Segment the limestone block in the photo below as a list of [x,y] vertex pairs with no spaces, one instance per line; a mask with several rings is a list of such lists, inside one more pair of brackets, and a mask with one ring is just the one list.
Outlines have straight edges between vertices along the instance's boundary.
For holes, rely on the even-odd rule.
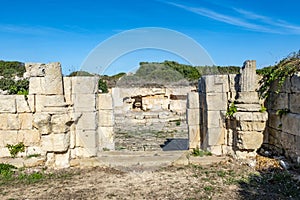
[[41,138],[42,149],[45,151],[50,152],[64,152],[68,150],[70,143],[70,134],[68,133],[64,134],[58,134],[42,135]]
[[253,91],[251,92],[238,92],[237,96],[239,97],[235,100],[236,103],[247,104],[258,104],[259,102],[259,100],[258,93]]
[[43,149],[39,146],[30,146],[26,148],[26,152],[27,150],[26,154],[27,156],[41,154],[39,155],[44,156],[46,152],[42,150]]
[[183,114],[187,113],[186,112],[187,104],[186,106],[187,102],[184,100],[170,100],[169,105],[169,110],[173,112],[175,112],[182,115]]
[[238,136],[237,147],[242,150],[255,150],[261,147],[261,146],[263,142],[263,136],[262,132],[252,131],[240,131],[239,133],[238,131]]
[[247,131],[264,131],[266,127],[266,122],[257,122],[253,121],[255,122],[243,121],[239,121],[238,124],[238,130]]
[[62,153],[55,153],[55,168],[61,169],[62,168],[66,168],[70,167],[70,150],[66,151],[68,152]]
[[71,118],[68,114],[54,114],[56,115],[52,115],[51,120],[51,124],[52,132],[57,133],[64,133],[69,131],[71,126],[73,122]]
[[2,113],[4,114],[0,114],[0,130],[16,130],[20,129],[19,119],[17,114],[16,114]]
[[114,125],[113,116],[113,110],[99,110],[99,126],[104,127],[112,127]]
[[32,127],[33,115],[32,113],[20,113],[18,116],[20,125],[20,129],[23,130],[31,130],[33,126]]
[[7,147],[0,147],[0,156],[1,158],[6,157],[11,157],[11,155]]
[[261,122],[267,121],[268,117],[268,113],[266,112],[260,113],[262,112],[237,112],[233,114],[233,117],[240,121],[263,121]]
[[33,114],[33,122],[32,124],[34,128],[38,129],[41,134],[47,134],[51,133],[51,123],[50,125],[51,119],[51,115],[47,113],[37,113]]
[[68,105],[66,103],[63,95],[36,95],[36,112],[65,112]]
[[300,113],[300,93],[296,93],[294,94],[290,94],[290,98],[289,105],[290,111],[293,113]]
[[63,89],[62,74],[61,67],[60,63],[54,62],[56,63],[50,63],[46,65],[45,72],[45,92],[44,94],[63,95]]
[[76,126],[76,130],[96,130],[98,122],[97,113],[95,112],[83,112],[82,111],[81,116],[78,120]]
[[298,75],[294,75],[293,77],[292,75],[291,82],[291,92],[296,93],[300,93],[300,76]]
[[269,116],[268,125],[270,127],[278,130],[282,129],[282,120],[280,116],[275,113],[277,112],[273,111],[269,111],[269,115],[268,118]]
[[10,130],[19,130],[20,128],[19,115],[17,114],[7,114],[7,129]]
[[213,154],[216,155],[221,156],[219,155],[223,155],[223,150],[222,145],[218,145],[214,146],[209,146],[207,150]]
[[17,133],[23,135],[23,141],[25,146],[39,146],[41,141],[41,135],[38,130],[21,130]]
[[97,142],[98,138],[97,137],[97,133],[96,131],[82,130],[76,130],[76,147],[92,148],[96,148],[97,146]]
[[270,87],[269,91],[274,92],[287,93],[291,93],[291,79],[292,78],[288,77],[280,88],[279,84],[279,80],[275,80],[270,86]]
[[187,95],[187,108],[200,108],[199,97],[199,93],[197,92],[189,92]]
[[224,93],[229,92],[228,76],[226,75],[205,75],[207,76],[202,76],[199,81],[199,88],[200,92],[207,93]]
[[72,94],[94,94],[98,92],[98,83],[99,77],[90,77],[79,76],[75,77],[72,77]]
[[289,113],[287,114],[282,116],[282,130],[283,130],[288,133],[294,135],[300,136],[300,114],[297,114]]
[[16,96],[18,95],[0,95],[0,113],[16,113]]
[[205,110],[209,110],[213,111],[213,110],[217,111],[221,110],[226,111],[227,109],[227,97],[226,93],[207,93],[206,96],[206,98],[204,102]]
[[198,109],[187,109],[187,123],[190,125],[199,125],[200,123],[200,110]]
[[225,117],[226,113],[225,112],[217,111],[207,111],[207,119],[206,117],[207,123],[207,128],[222,128],[224,125],[225,121]]
[[210,128],[207,130],[208,144],[210,146],[216,146],[225,144],[225,129],[223,128]]
[[241,75],[235,74],[230,74],[228,75],[229,83],[229,91],[234,93],[238,91],[239,91],[239,81],[238,83],[239,77]]
[[17,112],[19,113],[28,112],[32,112],[31,109],[30,105],[28,101],[29,100],[26,100],[24,95],[16,95],[16,102]]
[[29,82],[29,95],[37,94],[40,95],[45,94],[45,86],[46,88],[45,82],[45,78],[43,77],[30,77]]
[[189,145],[189,149],[193,149],[200,148],[200,125],[190,125],[192,126],[188,126],[188,133]]
[[55,165],[55,154],[52,152],[47,152],[46,156],[46,160],[45,164],[48,168],[49,167],[53,168]]
[[108,94],[98,94],[98,108],[99,110],[104,109],[113,109],[113,103],[111,94],[107,93]]
[[76,95],[72,95],[72,97],[74,105],[75,112],[91,112],[96,111],[96,95],[94,94],[74,94]]
[[18,134],[18,131],[16,130],[0,130],[0,147],[6,147],[7,143],[8,144],[14,145],[18,143],[20,138]]
[[258,104],[235,104],[237,109],[237,111],[248,112],[257,112],[261,109],[261,105],[257,103]]
[[72,77],[63,77],[63,85],[65,100],[67,104],[71,105],[73,104],[72,95]]
[[107,149],[114,150],[115,146],[114,139],[114,134],[113,127],[99,127],[98,130],[99,146],[99,150],[101,151],[105,148]]
[[86,148],[78,147],[76,148],[75,149],[75,153],[76,157],[82,157],[84,158],[89,157],[93,157],[97,155],[98,148]]
[[45,157],[31,157],[33,158],[25,159],[24,162],[24,167],[29,168],[33,167],[44,166],[45,162]]
[[289,104],[289,97],[287,93],[280,93],[276,94],[274,93],[270,93],[270,95],[268,99],[267,104],[268,109],[277,111],[277,110],[281,109],[288,108]]
[[234,133],[232,129],[227,129],[226,138],[225,138],[226,140],[225,144],[229,146],[233,146],[234,142]]
[[33,111],[33,113],[36,112],[35,103],[35,95],[27,95],[27,102],[29,107],[32,113]]
[[45,72],[46,64],[38,63],[25,63],[26,74],[25,77],[43,77],[45,76]]
[[70,147],[71,149],[75,148],[76,144],[76,131],[75,130],[71,130],[70,133]]

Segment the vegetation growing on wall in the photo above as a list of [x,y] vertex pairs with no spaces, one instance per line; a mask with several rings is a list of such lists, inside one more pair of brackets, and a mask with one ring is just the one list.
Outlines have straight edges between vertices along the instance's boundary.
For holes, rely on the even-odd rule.
[[300,71],[300,50],[297,52],[291,53],[290,55],[283,59],[277,64],[274,66],[269,67],[261,69],[262,70],[257,70],[257,73],[263,76],[262,80],[260,81],[261,87],[260,85],[259,91],[261,98],[265,98],[268,97],[269,93],[270,86],[276,81],[278,81],[277,87],[277,91],[275,92],[279,92],[283,84],[287,78],[293,76],[295,73]]
[[[28,95],[29,83],[28,79],[20,79],[21,76],[22,78],[25,71],[25,67],[24,63],[19,62],[15,61],[0,61],[0,76],[2,76],[2,78],[0,78],[0,89],[4,91],[8,91],[8,94],[17,94]],[[19,77],[19,79],[15,79],[15,77]]]

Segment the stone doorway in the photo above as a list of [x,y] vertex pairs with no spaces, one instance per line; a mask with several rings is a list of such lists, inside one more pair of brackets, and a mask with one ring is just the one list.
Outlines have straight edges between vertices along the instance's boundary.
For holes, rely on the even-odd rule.
[[160,87],[126,88],[112,88],[112,95],[114,107],[114,132],[115,150],[120,151],[152,151],[175,150],[188,150],[188,130],[186,120],[186,111],[187,93],[193,89],[190,85],[183,87]]

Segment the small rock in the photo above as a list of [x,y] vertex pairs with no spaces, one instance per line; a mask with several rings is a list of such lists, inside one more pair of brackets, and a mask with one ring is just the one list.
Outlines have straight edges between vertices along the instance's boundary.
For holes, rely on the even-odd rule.
[[286,161],[280,160],[279,162],[281,167],[282,167],[286,170],[287,170],[291,167],[290,166]]

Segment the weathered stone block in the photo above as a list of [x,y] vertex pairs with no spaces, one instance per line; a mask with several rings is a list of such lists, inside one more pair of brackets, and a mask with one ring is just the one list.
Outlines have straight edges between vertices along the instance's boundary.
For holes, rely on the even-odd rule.
[[229,92],[228,77],[227,75],[205,75],[207,76],[202,76],[199,81],[199,88],[200,92],[207,93],[224,93]]
[[200,108],[199,97],[199,93],[197,92],[189,92],[187,95],[187,108],[194,108],[192,109],[196,108],[198,109]]
[[238,124],[238,130],[247,131],[261,131],[265,130],[266,126],[266,122],[257,122],[253,121],[255,122],[243,121],[239,121]]
[[18,116],[20,125],[20,129],[23,130],[31,130],[33,126],[32,127],[33,115],[32,113],[20,113]]
[[294,135],[300,136],[300,114],[297,114],[289,113],[287,114],[282,116],[282,130],[283,130],[288,133]]
[[51,123],[50,125],[51,119],[51,115],[47,113],[35,113],[33,116],[33,122],[32,124],[34,128],[38,129],[41,134],[47,134],[51,133]]
[[300,76],[298,75],[294,75],[293,77],[292,75],[291,82],[291,92],[296,93],[300,93]]
[[26,77],[43,77],[45,76],[45,72],[46,64],[38,63],[25,63],[26,74],[23,75]]
[[28,100],[26,100],[24,95],[16,95],[16,102],[17,112],[19,113],[28,112],[32,112]]
[[112,150],[114,150],[115,146],[114,139],[114,134],[113,127],[99,127],[98,130],[99,146],[99,150],[101,151],[105,148]]
[[220,128],[224,126],[225,120],[225,115],[227,114],[221,111],[207,111],[207,128]]
[[65,133],[67,134],[58,134],[42,135],[41,138],[41,142],[43,151],[50,152],[65,152],[68,150],[70,143],[70,137],[69,133]]
[[35,100],[35,95],[27,95],[27,102],[30,109],[32,113],[33,111],[33,113],[36,112],[35,103],[36,105]]
[[72,77],[63,77],[63,85],[65,100],[67,104],[71,105],[73,104],[72,95]]
[[99,110],[104,109],[113,109],[113,103],[111,94],[107,93],[108,94],[98,94],[98,108]]
[[267,121],[268,117],[268,113],[266,112],[260,113],[262,112],[237,112],[233,114],[233,118],[234,116],[237,120],[242,121],[260,121],[262,122]]
[[14,145],[18,143],[20,138],[18,134],[18,131],[16,130],[0,130],[0,147],[6,147],[7,143],[8,144]]
[[98,139],[97,137],[97,133],[96,131],[80,130],[76,130],[76,147],[91,148],[96,148],[97,146]]
[[207,130],[208,144],[210,146],[216,146],[225,144],[225,129],[223,128],[210,128]]
[[282,86],[279,86],[279,80],[275,80],[271,85],[269,91],[274,92],[287,93],[291,93],[291,78],[289,77],[288,76]]
[[83,112],[81,116],[78,120],[76,125],[76,130],[96,130],[98,122],[97,113],[95,112]]
[[4,114],[0,114],[0,130],[19,130],[20,128],[19,118],[18,114],[2,113]]
[[280,109],[289,108],[289,97],[287,93],[277,93],[279,94],[274,93],[270,93],[270,95],[267,102],[267,106],[269,110],[274,110],[276,111]]
[[0,113],[16,113],[17,109],[16,111],[16,96],[18,95],[0,95]]
[[46,152],[42,150],[43,149],[39,146],[30,146],[26,148],[27,152],[26,153],[27,156],[41,154],[39,155],[44,156]]
[[1,158],[6,157],[11,157],[11,155],[7,147],[0,147],[0,156]]
[[257,112],[261,109],[261,105],[257,103],[258,104],[235,104],[237,109],[237,111],[248,112]]
[[223,155],[223,150],[222,145],[219,145],[215,146],[209,146],[207,150],[213,154],[216,155]]
[[25,146],[39,146],[41,141],[41,135],[38,130],[22,130],[17,133],[23,135],[23,141]]
[[279,130],[282,129],[282,120],[280,116],[275,113],[277,112],[273,111],[270,111],[269,114],[268,126],[275,129]]
[[66,168],[70,167],[70,150],[66,151],[68,152],[62,153],[55,153],[55,168],[61,169],[62,168]]
[[291,112],[294,113],[300,113],[300,93],[296,93],[294,94],[290,94],[290,98],[289,107]]
[[187,104],[185,100],[170,100],[169,105],[169,110],[180,115],[184,115],[186,112],[186,108],[187,108],[186,104]]
[[227,109],[227,97],[226,93],[207,93],[206,96],[206,100],[204,104],[205,108],[205,110],[207,110],[214,111],[212,110],[219,111],[221,110],[226,111]]
[[253,91],[254,92],[238,92],[237,95],[237,99],[235,101],[236,103],[247,104],[258,104],[259,102],[259,100],[258,93]]
[[200,148],[200,125],[190,125],[192,126],[188,126],[188,133],[189,145],[189,149],[193,149]]
[[75,94],[77,95],[72,95],[73,102],[74,104],[74,108],[75,112],[92,112],[96,111],[96,95],[94,94]]
[[97,155],[98,148],[86,148],[78,147],[76,148],[75,149],[75,153],[76,157],[82,157],[84,158],[89,157],[93,157]]
[[256,61],[254,60],[248,60],[246,61],[245,61],[243,66],[240,71],[241,73],[239,81],[240,89],[241,92],[248,92],[255,91],[255,90],[257,87],[256,67]]
[[263,136],[262,132],[250,131],[239,131],[237,137],[238,135],[237,147],[242,150],[255,150],[261,147],[261,146],[263,142]]
[[187,109],[187,123],[190,125],[199,125],[200,123],[200,110],[198,109]]
[[113,116],[113,110],[99,110],[99,126],[104,127],[112,127],[114,125]]
[[71,126],[73,122],[71,118],[68,114],[54,114],[56,115],[52,115],[51,120],[51,128],[52,132],[57,133],[64,133],[69,131]]
[[40,95],[45,94],[45,78],[43,77],[30,77],[29,82],[29,95],[37,94]]
[[76,144],[76,131],[75,130],[71,130],[70,133],[70,149],[71,149],[75,148]]
[[65,112],[68,105],[66,103],[63,95],[36,95],[36,112]]
[[99,77],[88,77],[79,76],[75,77],[72,77],[72,94],[96,94],[98,90],[98,83]]

